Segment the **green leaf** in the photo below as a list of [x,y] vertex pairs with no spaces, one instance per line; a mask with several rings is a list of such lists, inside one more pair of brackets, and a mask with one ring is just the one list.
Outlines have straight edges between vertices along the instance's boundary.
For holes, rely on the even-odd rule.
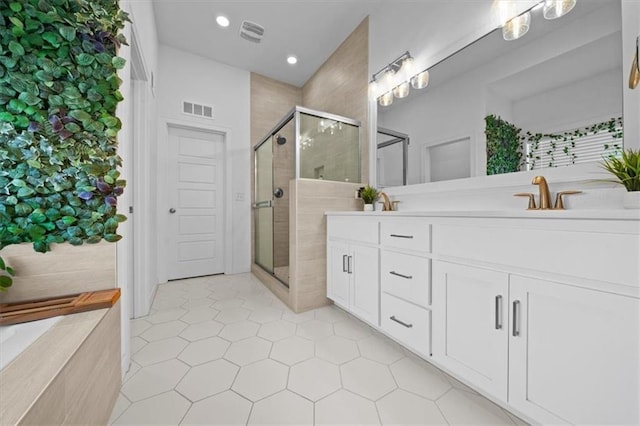
[[85,122],[86,121],[91,120],[91,115],[85,111],[79,110],[72,110],[68,115],[73,118],[81,122]]
[[121,235],[113,234],[106,234],[105,233],[104,238],[107,242],[116,242],[121,240],[122,238],[122,236]]
[[4,202],[7,205],[16,205],[18,202],[18,198],[12,195],[6,198]]
[[117,69],[121,69],[125,67],[126,61],[124,58],[116,56],[112,58],[112,65]]
[[34,106],[39,104],[41,99],[37,96],[31,93],[27,92],[23,92],[19,94],[19,99],[25,103],[30,106]]
[[17,2],[13,2],[9,4],[10,9],[16,13],[21,11],[22,9],[22,5],[19,3]]
[[14,40],[11,40],[8,46],[10,51],[16,56],[21,56],[25,55],[25,51],[22,45]]
[[0,270],[6,270],[6,265],[4,260],[1,256],[0,258]]
[[95,56],[85,53],[80,53],[80,54],[76,56],[76,61],[78,65],[83,66],[88,66],[92,64],[95,60]]
[[38,160],[30,159],[32,160],[27,160],[27,164],[32,167],[37,169],[41,169],[42,168],[42,164]]
[[64,224],[68,226],[74,224],[77,220],[75,217],[71,216],[63,216],[61,220],[62,220]]
[[11,277],[4,275],[0,275],[0,289],[5,289],[12,286],[13,281]]
[[68,41],[74,41],[76,37],[76,32],[74,28],[73,27],[65,26],[59,26],[58,30],[61,36]]
[[14,24],[13,25],[21,29],[24,29],[24,25],[22,21],[19,21],[21,20],[17,18],[12,16],[13,17],[9,17],[10,22]]
[[18,190],[17,196],[23,198],[27,197],[34,194],[36,192],[31,188],[27,187],[23,187]]

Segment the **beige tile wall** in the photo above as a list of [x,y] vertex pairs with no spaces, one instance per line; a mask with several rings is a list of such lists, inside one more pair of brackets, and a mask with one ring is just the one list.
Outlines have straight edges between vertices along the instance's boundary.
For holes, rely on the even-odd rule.
[[361,182],[367,182],[369,173],[368,160],[368,139],[368,81],[369,77],[368,64],[368,17],[362,22],[307,82],[302,89],[302,105],[306,107],[352,118],[361,121],[360,133],[361,149]]
[[291,263],[290,270],[290,281],[291,307],[298,313],[331,303],[326,297],[326,211],[348,211],[362,209],[362,202],[354,198],[354,192],[359,188],[360,184],[301,179],[291,183],[293,189],[292,194],[290,236]]
[[0,293],[0,303],[6,303],[64,295],[116,287],[116,244],[104,242],[96,244],[85,244],[81,246],[73,246],[69,244],[52,244],[52,250],[44,254],[35,252],[30,243],[7,246],[0,251],[0,255],[16,270],[13,285],[6,293]]

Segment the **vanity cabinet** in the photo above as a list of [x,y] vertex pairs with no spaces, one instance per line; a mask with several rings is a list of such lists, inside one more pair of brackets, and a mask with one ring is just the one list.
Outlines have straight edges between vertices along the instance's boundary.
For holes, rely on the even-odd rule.
[[639,304],[637,299],[540,279],[452,263],[436,261],[433,268],[434,334],[433,360],[461,378],[541,423],[604,424],[638,424],[638,403],[640,371],[638,366]]
[[[603,212],[580,212],[574,217],[557,212],[488,213],[486,217],[477,212],[445,213],[412,213],[392,214],[330,214],[328,220],[328,298],[374,325],[379,312],[379,330],[501,405],[533,423],[554,424],[640,424],[640,270],[637,263],[640,256],[640,219],[622,212],[617,217],[597,216]],[[368,296],[358,298],[359,290]],[[368,262],[361,272],[362,262]]]
[[435,261],[433,267],[433,296],[434,302],[433,359],[452,372],[501,399],[506,400],[508,379],[507,375],[508,337],[508,307],[509,289],[508,274],[500,272],[444,262]]
[[378,244],[378,221],[365,221],[354,227],[345,226],[344,222],[339,220],[335,222],[329,221],[327,249],[327,297],[339,306],[375,326],[379,326],[379,257],[378,248],[371,244]]

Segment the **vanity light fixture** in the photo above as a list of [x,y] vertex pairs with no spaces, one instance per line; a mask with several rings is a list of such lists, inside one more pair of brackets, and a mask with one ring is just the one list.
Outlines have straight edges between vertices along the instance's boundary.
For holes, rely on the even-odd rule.
[[510,41],[518,39],[526,34],[529,30],[530,26],[531,16],[530,12],[526,12],[518,16],[517,16],[506,22],[502,29],[503,37],[505,40]]
[[550,20],[562,17],[563,16],[573,9],[576,4],[576,0],[545,0],[543,7],[543,14],[544,18]]
[[393,61],[374,74],[370,83],[370,93],[377,97],[380,90],[385,90],[384,94],[380,95],[377,99],[381,106],[390,106],[395,98],[401,99],[409,95],[411,87],[418,89],[424,88],[428,83],[428,71],[423,71],[415,75],[414,66],[414,60],[408,50]]

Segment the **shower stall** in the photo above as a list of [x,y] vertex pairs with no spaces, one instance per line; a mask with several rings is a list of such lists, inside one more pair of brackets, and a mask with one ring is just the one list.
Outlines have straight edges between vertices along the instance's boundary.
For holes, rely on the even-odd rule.
[[360,178],[360,161],[359,122],[348,118],[295,106],[254,148],[255,156],[254,249],[255,263],[288,287],[290,259],[289,245],[290,201],[290,184],[296,179],[311,179],[346,182],[358,182]]

